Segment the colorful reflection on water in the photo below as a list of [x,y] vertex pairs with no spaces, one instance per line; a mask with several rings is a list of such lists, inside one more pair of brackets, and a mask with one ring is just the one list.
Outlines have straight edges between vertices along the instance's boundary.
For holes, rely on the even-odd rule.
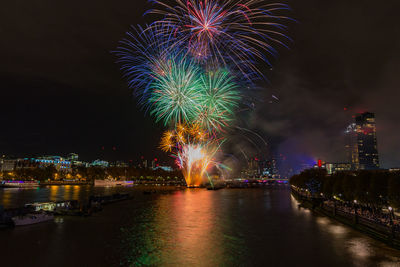
[[0,205],[4,205],[4,208],[15,208],[24,206],[26,203],[54,201],[73,200],[87,201],[90,195],[108,195],[120,192],[130,191],[130,188],[106,187],[95,187],[88,185],[53,185],[34,188],[0,188]]
[[189,189],[169,195],[164,195],[154,198],[151,205],[142,213],[135,215],[137,219],[131,219],[132,226],[125,229],[121,237],[124,243],[122,265],[139,266],[143,265],[182,266],[370,266],[391,264],[393,266],[400,264],[400,253],[389,247],[328,218],[317,216],[307,209],[299,208],[298,203],[286,189],[258,190],[223,190],[215,192],[199,189]]
[[[329,218],[318,216],[306,209],[301,208],[285,187],[266,189],[239,189],[211,191],[203,189],[187,189],[168,193],[146,194],[134,188],[127,189],[134,195],[133,200],[107,205],[102,212],[89,217],[59,217],[52,223],[0,231],[0,250],[11,259],[17,258],[21,244],[30,249],[23,252],[27,256],[19,259],[21,265],[29,265],[34,257],[36,265],[79,266],[400,266],[400,252],[389,247]],[[0,198],[3,204],[17,201],[38,199],[83,198],[91,194],[113,194],[116,188],[95,189],[91,187],[60,186],[28,191],[6,190],[1,191]]]

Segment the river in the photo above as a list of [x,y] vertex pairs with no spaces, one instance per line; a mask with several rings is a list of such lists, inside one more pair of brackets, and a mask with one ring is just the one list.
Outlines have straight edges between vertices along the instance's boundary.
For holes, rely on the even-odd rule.
[[[263,189],[224,189],[216,191],[210,191],[203,189],[189,189],[148,195],[135,188],[124,189],[134,194],[134,199],[106,206],[104,210],[89,217],[58,217],[52,222],[0,231],[1,266],[211,266],[400,266],[400,251],[391,248],[329,218],[316,215],[309,210],[298,207],[298,203],[291,195],[288,187],[279,186]],[[52,187],[27,190],[0,189],[0,204],[8,207],[26,202],[68,199],[82,199],[93,193],[113,193],[116,189],[96,189],[86,186],[61,186],[56,188]]]

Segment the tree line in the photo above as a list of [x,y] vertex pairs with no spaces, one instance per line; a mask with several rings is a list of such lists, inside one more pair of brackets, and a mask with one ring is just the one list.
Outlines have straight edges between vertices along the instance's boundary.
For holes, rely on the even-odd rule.
[[400,172],[394,172],[386,170],[366,171],[367,170],[357,171],[343,171],[330,175],[323,169],[310,169],[290,178],[290,184],[301,189],[306,190],[312,197],[323,197],[327,199],[340,199],[344,201],[352,202],[355,200],[359,203],[365,205],[380,208],[386,206],[391,206],[396,208],[400,208]]

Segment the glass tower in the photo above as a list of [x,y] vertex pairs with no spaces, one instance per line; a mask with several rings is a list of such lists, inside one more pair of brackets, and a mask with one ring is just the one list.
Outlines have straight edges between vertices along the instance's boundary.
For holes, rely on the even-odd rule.
[[355,117],[355,122],[348,126],[346,130],[346,136],[347,140],[346,145],[346,152],[348,160],[353,165],[353,169],[357,170],[359,169],[366,170],[370,170],[379,169],[379,158],[377,149],[376,126],[375,121],[375,117],[374,113],[366,112],[360,114]]

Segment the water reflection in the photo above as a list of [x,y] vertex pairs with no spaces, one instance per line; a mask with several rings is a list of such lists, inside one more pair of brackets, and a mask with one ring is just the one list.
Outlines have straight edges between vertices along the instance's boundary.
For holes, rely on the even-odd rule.
[[108,188],[104,187],[94,187],[86,185],[53,185],[49,186],[32,188],[0,188],[0,205],[2,205],[6,208],[15,208],[24,206],[26,203],[54,201],[77,200],[86,201],[90,195],[107,195],[122,192],[133,189],[112,187]]
[[[28,244],[27,259],[46,254],[44,258],[35,258],[44,266],[50,262],[64,266],[122,266],[148,265],[153,266],[400,266],[400,252],[393,249],[327,217],[319,216],[309,210],[300,207],[288,190],[279,189],[251,190],[225,190],[211,191],[200,189],[186,190],[162,194],[145,194],[132,188],[97,188],[81,186],[56,186],[31,190],[0,190],[0,199],[1,203],[30,202],[34,199],[49,200],[57,200],[75,198],[84,199],[93,194],[112,194],[119,190],[131,190],[135,199],[106,206],[102,212],[90,217],[57,217],[54,224],[40,225],[20,231],[16,229],[0,232],[0,239],[13,241],[0,243],[0,250],[7,255],[18,254],[20,243]],[[37,239],[41,241],[42,246],[35,246]],[[49,261],[48,255],[55,255]]]
[[52,186],[50,186],[50,195],[49,199],[52,201],[57,201],[58,197],[58,193],[60,186],[54,185]]
[[[186,190],[184,193],[175,194],[172,198],[172,204],[173,212],[172,217],[169,223],[173,237],[170,243],[177,247],[168,253],[167,258],[177,264],[182,263],[193,264],[197,262],[196,259],[204,259],[203,263],[207,266],[217,266],[221,263],[219,257],[221,255],[220,246],[213,247],[211,251],[210,244],[217,244],[221,235],[215,222],[217,215],[212,199],[213,194],[202,194],[195,190]],[[160,206],[164,209],[168,207],[170,199],[164,198],[160,200]],[[165,218],[158,216],[157,221],[159,222]]]
[[81,186],[77,185],[75,185],[74,187],[73,185],[72,195],[71,199],[76,200],[78,200],[80,195]]
[[[140,215],[138,219],[126,238],[128,240],[135,240],[135,247],[130,247],[128,254],[125,259],[129,264],[138,265],[144,264],[149,265],[156,265],[162,263],[162,265],[181,266],[220,266],[223,261],[223,255],[222,249],[223,236],[216,224],[218,217],[213,201],[213,194],[203,194],[204,190],[193,189],[182,192],[178,192],[172,195],[167,195],[159,197],[151,214]],[[138,230],[144,230],[141,235],[136,234]],[[140,250],[136,249],[137,245],[141,246]],[[141,221],[142,225],[138,225]]]

